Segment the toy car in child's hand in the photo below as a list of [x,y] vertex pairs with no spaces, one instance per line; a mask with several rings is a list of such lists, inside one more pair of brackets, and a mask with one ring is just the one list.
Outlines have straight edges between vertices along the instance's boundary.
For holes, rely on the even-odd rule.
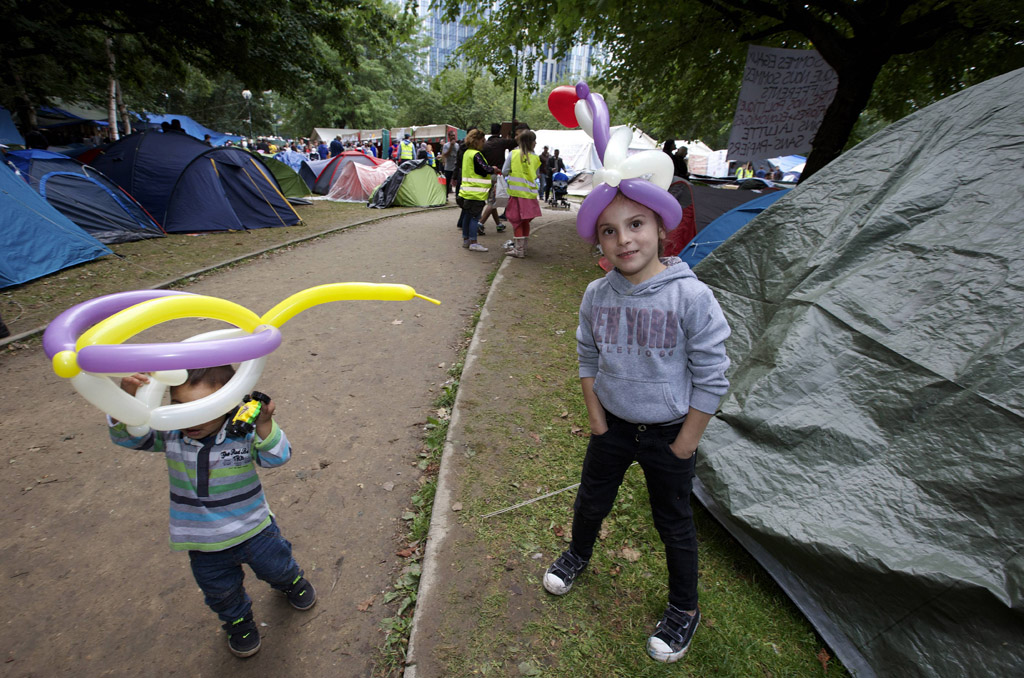
[[226,432],[229,437],[245,437],[254,430],[256,422],[262,411],[263,406],[271,401],[268,395],[255,391],[244,398],[245,402],[237,411],[228,426]]

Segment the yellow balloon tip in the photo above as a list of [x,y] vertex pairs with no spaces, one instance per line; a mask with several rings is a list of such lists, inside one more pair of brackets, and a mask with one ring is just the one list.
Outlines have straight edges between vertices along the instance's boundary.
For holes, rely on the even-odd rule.
[[82,371],[77,364],[77,355],[74,351],[66,350],[59,352],[53,356],[52,363],[54,371],[57,375],[63,378],[73,378]]
[[420,298],[432,303],[436,305],[441,305],[440,301],[414,292],[414,297]]

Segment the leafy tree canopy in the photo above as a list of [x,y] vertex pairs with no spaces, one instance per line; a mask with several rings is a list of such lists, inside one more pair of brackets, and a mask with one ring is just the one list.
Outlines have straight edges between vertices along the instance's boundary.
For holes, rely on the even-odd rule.
[[110,77],[106,41],[109,37],[116,62],[116,76],[136,105],[157,104],[163,93],[184,81],[190,67],[214,79],[228,73],[252,91],[274,90],[285,94],[301,92],[312,84],[332,85],[341,93],[352,83],[344,76],[358,68],[363,53],[389,45],[398,25],[395,11],[386,10],[386,0],[183,0],[170,4],[153,0],[52,0],[42,3],[25,0],[0,0],[0,16],[11,37],[0,43],[0,100],[19,109],[37,105],[56,95],[66,99],[95,100]]
[[[450,19],[462,13],[480,22],[480,31],[462,48],[467,58],[490,67],[495,76],[507,79],[514,60],[508,46],[517,46],[529,56],[531,46],[553,45],[564,55],[575,41],[594,41],[607,47],[608,63],[594,84],[617,89],[622,102],[637,114],[636,121],[657,136],[720,139],[731,121],[749,44],[817,49],[838,74],[837,97],[820,127],[806,176],[835,157],[850,139],[861,112],[870,106],[872,121],[892,120],[950,93],[1023,65],[1024,5],[1013,0],[693,0],[653,0],[643,3],[588,1],[567,3],[556,0],[504,0],[488,21],[483,18],[492,5],[488,0],[437,0]],[[519,17],[545,16],[547,21],[524,26]]]

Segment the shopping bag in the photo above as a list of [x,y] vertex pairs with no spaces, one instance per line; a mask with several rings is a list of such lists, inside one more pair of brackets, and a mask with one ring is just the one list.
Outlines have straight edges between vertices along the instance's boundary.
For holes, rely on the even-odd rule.
[[509,200],[508,186],[506,178],[502,175],[498,173],[495,186],[495,207],[506,207]]

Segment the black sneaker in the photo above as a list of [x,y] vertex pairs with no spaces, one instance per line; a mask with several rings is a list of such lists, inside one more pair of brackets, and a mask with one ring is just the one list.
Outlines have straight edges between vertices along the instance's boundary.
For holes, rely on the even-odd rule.
[[259,651],[261,644],[259,632],[250,613],[245,616],[229,623],[224,623],[223,628],[228,632],[228,643],[230,651],[238,657],[250,657]]
[[693,616],[669,604],[663,618],[657,625],[655,633],[649,637],[647,645],[647,652],[650,657],[657,661],[670,663],[678,660],[687,652],[701,616],[698,608]]
[[479,224],[478,227],[478,235],[486,235],[485,229],[483,224]]
[[585,569],[588,561],[582,559],[570,549],[562,553],[548,569],[543,577],[543,586],[549,592],[555,595],[564,595],[570,590],[576,577]]
[[314,606],[317,600],[317,596],[314,587],[302,575],[298,575],[284,592],[287,597],[290,604],[296,609],[302,611],[308,610]]
[[506,230],[506,226],[505,222],[500,222],[502,223],[499,223],[496,230],[500,233],[505,231]]

